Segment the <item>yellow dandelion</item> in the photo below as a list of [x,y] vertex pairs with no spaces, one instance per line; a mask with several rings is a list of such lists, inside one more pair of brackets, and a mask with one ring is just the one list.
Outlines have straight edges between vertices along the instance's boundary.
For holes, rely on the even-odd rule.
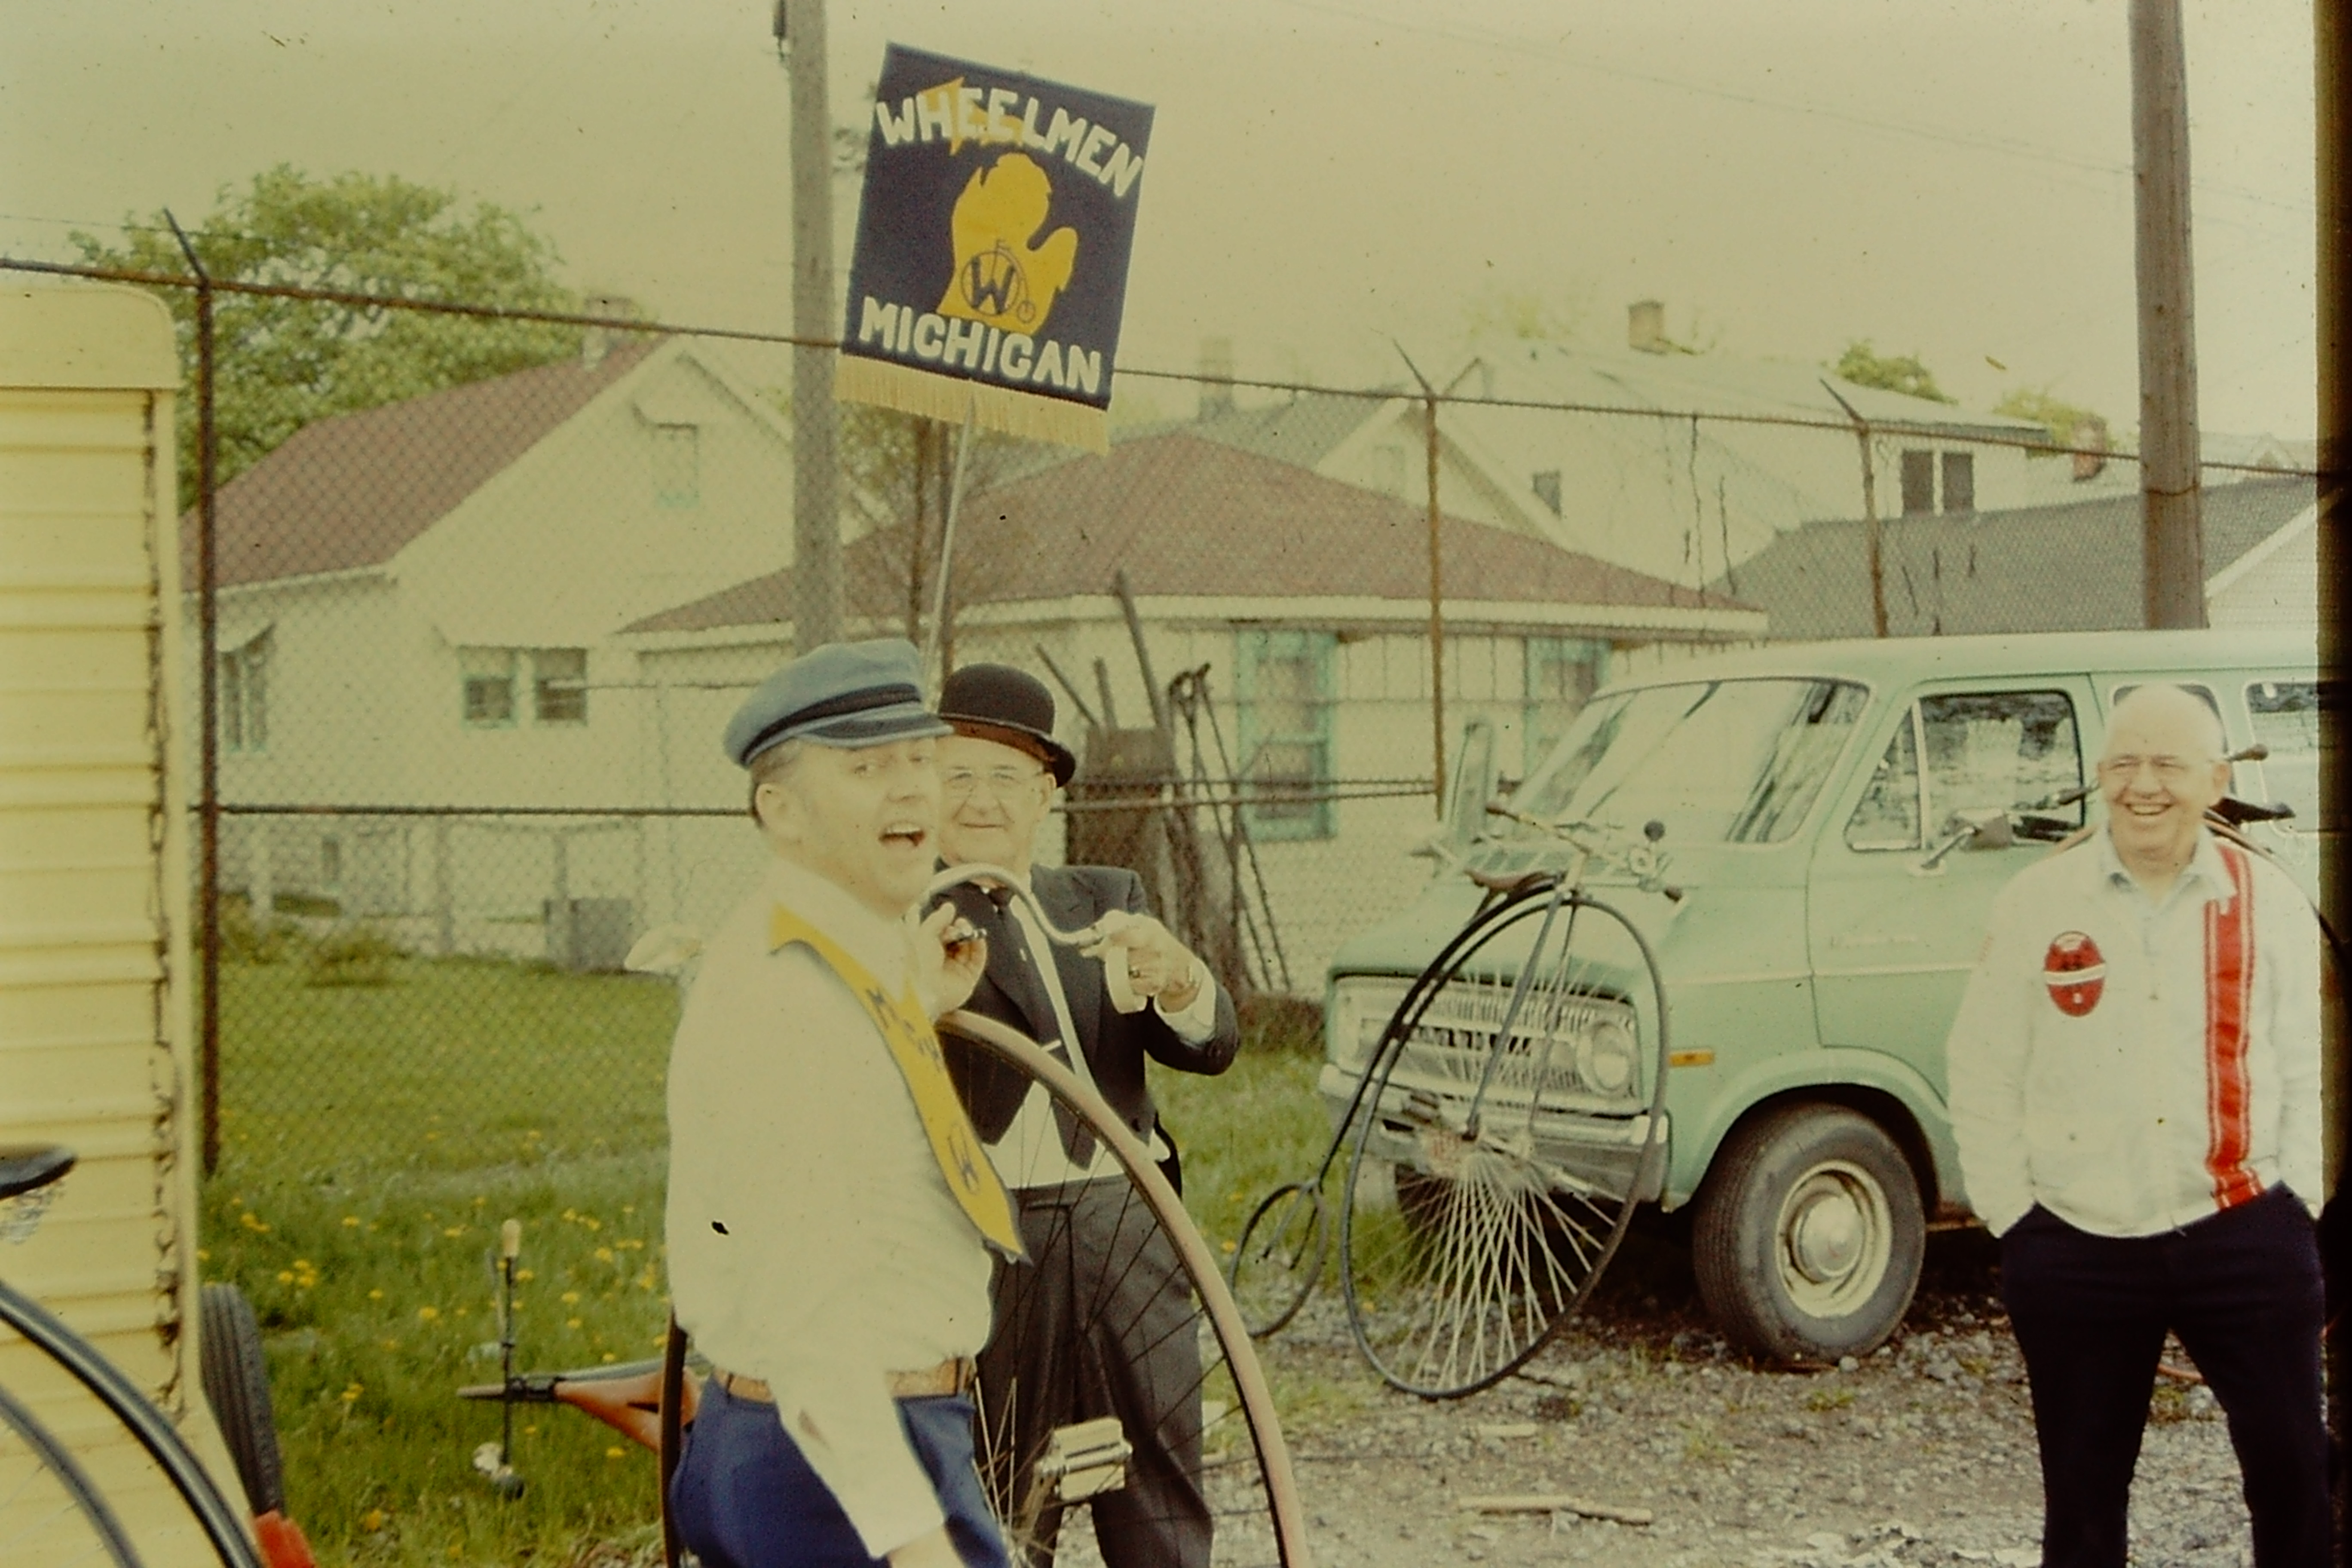
[[594,1250],[594,1256],[597,1260],[604,1262],[610,1262],[614,1260],[614,1255],[613,1249],[607,1247],[600,1247]]
[[384,1292],[381,1288],[369,1289],[368,1300],[383,1300]]
[[610,1447],[605,1451],[605,1457],[609,1459],[618,1459],[625,1457],[625,1449],[619,1447]]
[[445,1227],[443,1233],[445,1237],[452,1238],[460,1237],[466,1234],[467,1227],[462,1225],[454,1226]]
[[211,1256],[208,1249],[199,1248],[195,1254],[200,1262],[210,1260]]
[[383,1509],[371,1509],[362,1517],[361,1521],[365,1531],[372,1533],[381,1531],[388,1521],[388,1517]]
[[436,1307],[426,1305],[417,1308],[417,1317],[422,1321],[433,1321],[440,1316],[439,1310]]
[[518,1268],[514,1273],[514,1278],[518,1282],[528,1281],[535,1278],[534,1271],[528,1268]]
[[292,1284],[294,1278],[290,1271],[279,1270],[276,1277],[278,1282],[282,1284]]
[[583,1319],[576,1317],[566,1319],[566,1328],[577,1330],[583,1327]]
[[341,1222],[343,1226],[349,1228],[356,1228],[362,1223],[357,1215],[347,1215],[342,1217]]
[[602,1362],[606,1363],[614,1363],[618,1359],[615,1353],[607,1352],[602,1355]]
[[581,1299],[581,1293],[576,1290],[563,1292],[560,1299],[564,1304],[576,1304]]
[[526,1436],[536,1436],[539,1429],[535,1423],[528,1423],[521,1429]]

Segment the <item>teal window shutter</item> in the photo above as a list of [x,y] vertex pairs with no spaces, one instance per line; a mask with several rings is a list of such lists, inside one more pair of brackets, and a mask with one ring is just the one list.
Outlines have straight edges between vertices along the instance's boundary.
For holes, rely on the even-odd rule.
[[1333,782],[1336,639],[1332,633],[1252,628],[1237,633],[1236,682],[1242,776],[1250,791],[1313,797],[1265,801],[1246,808],[1250,832],[1263,839],[1330,838],[1336,831],[1336,809],[1327,792]]

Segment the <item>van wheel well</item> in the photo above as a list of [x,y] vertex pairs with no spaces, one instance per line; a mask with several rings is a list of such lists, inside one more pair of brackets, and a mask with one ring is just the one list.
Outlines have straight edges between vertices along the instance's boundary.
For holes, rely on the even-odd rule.
[[1942,1201],[1933,1159],[1925,1135],[1903,1100],[1883,1090],[1852,1084],[1825,1084],[1793,1087],[1749,1105],[1725,1133],[1717,1149],[1717,1156],[1747,1125],[1783,1106],[1800,1103],[1815,1103],[1844,1107],[1873,1121],[1895,1142],[1911,1170],[1925,1212],[1934,1215]]

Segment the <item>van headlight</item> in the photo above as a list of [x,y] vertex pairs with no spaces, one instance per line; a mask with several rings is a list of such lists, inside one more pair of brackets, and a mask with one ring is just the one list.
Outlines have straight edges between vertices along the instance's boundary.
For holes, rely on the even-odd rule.
[[1635,1080],[1637,1063],[1637,1041],[1633,1031],[1624,1020],[1606,1017],[1593,1026],[1582,1037],[1579,1053],[1580,1075],[1590,1088],[1601,1094],[1621,1095],[1631,1091]]

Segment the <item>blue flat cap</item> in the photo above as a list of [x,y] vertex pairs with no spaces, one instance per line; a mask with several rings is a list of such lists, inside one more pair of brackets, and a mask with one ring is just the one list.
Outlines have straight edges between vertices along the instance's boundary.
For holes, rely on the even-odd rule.
[[900,637],[824,645],[785,665],[763,682],[740,708],[727,726],[722,745],[731,760],[746,768],[761,753],[788,740],[804,739],[837,748],[856,749],[904,739],[945,735],[953,732],[922,701],[919,655],[911,643]]

